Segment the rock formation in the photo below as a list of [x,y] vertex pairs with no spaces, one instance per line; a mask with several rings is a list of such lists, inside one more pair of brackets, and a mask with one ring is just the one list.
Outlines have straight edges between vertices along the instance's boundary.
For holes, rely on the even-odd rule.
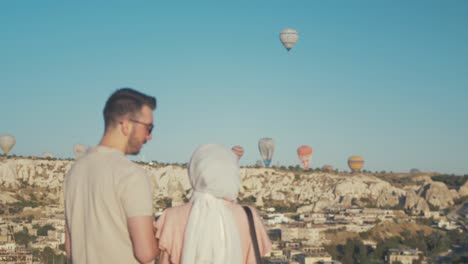
[[468,181],[466,181],[464,185],[460,187],[459,192],[458,192],[460,197],[468,196]]
[[[255,201],[256,206],[268,206],[272,203],[298,208],[296,212],[317,212],[328,207],[348,207],[355,205],[389,208],[401,207],[417,215],[429,211],[430,207],[444,209],[454,204],[454,200],[460,197],[468,195],[468,182],[457,191],[449,190],[444,183],[432,181],[429,176],[419,175],[414,182],[422,182],[422,185],[407,186],[403,189],[395,187],[388,182],[368,174],[360,174],[344,175],[327,172],[305,172],[277,170],[273,168],[242,168],[240,173],[241,183],[239,199]],[[65,175],[74,161],[69,160],[21,159],[4,159],[0,161],[0,203],[12,203],[19,200],[21,193],[14,191],[27,186],[34,190],[36,197],[43,196],[53,200],[62,200],[61,189]],[[186,169],[179,166],[154,166],[147,164],[142,166],[147,172],[154,190],[154,201],[169,198],[174,204],[180,203],[190,197],[191,191]],[[28,199],[25,193],[23,199]]]

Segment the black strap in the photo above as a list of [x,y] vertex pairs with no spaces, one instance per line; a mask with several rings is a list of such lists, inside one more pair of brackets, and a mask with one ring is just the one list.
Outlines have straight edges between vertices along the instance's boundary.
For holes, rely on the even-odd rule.
[[249,207],[247,206],[243,206],[244,209],[247,215],[248,220],[249,224],[250,233],[254,249],[255,253],[256,260],[257,264],[261,264],[263,263],[261,258],[260,253],[258,242],[255,229],[254,221],[252,213]]

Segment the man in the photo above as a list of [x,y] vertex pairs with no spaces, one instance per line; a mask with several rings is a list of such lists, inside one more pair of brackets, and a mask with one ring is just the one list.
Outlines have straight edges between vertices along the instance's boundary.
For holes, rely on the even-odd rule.
[[157,253],[157,249],[153,226],[152,193],[149,180],[143,168],[129,160],[126,155],[136,155],[147,141],[152,139],[153,119],[153,112],[156,107],[156,99],[132,89],[124,88],[118,90],[111,95],[107,101],[104,110],[105,131],[99,145],[89,150],[75,162],[67,174],[64,183],[66,230],[66,240],[65,245],[67,254],[73,263],[147,263],[153,261]]

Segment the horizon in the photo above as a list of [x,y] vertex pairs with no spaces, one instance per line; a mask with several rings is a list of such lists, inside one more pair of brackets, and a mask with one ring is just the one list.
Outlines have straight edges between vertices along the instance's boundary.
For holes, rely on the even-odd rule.
[[[0,80],[2,97],[0,135],[9,134],[16,136],[16,144],[10,153],[23,156],[38,156],[47,151],[60,158],[73,157],[73,144],[97,145],[103,133],[102,109],[109,95],[118,88],[131,87],[158,98],[158,107],[155,111],[153,138],[133,160],[152,160],[164,163],[186,163],[197,146],[206,143],[218,143],[229,147],[243,145],[244,153],[240,166],[254,164],[261,159],[257,144],[260,138],[271,137],[277,144],[271,165],[294,166],[300,163],[296,153],[297,146],[306,145],[313,147],[311,168],[330,165],[341,171],[348,170],[347,159],[353,155],[363,156],[365,162],[363,170],[407,172],[414,168],[424,171],[461,175],[468,175],[468,110],[465,106],[468,98],[468,32],[465,27],[468,23],[468,2],[404,1],[378,2],[368,0],[358,3],[301,1],[287,4],[283,2],[187,3],[183,5],[172,3],[84,3],[0,2],[0,24],[4,37],[0,43]],[[296,29],[300,35],[297,43],[288,53],[279,40],[279,32],[286,28]]]
[[[314,173],[319,172],[323,173],[352,175],[365,174],[369,174],[373,175],[380,174],[388,175],[389,174],[396,175],[401,174],[411,176],[422,176],[426,175],[441,176],[468,177],[468,174],[451,174],[435,171],[419,171],[414,172],[410,171],[388,171],[384,169],[379,171],[372,171],[365,168],[355,171],[353,171],[349,168],[341,170],[334,168],[330,172],[322,168],[324,167],[311,167],[306,170],[300,164],[290,165],[280,165],[272,164],[268,167],[258,164],[259,160],[254,164],[239,165],[239,169],[269,169],[278,170],[297,171],[301,171],[304,173]],[[0,154],[0,161],[4,161],[13,159],[30,159],[35,160],[58,161],[73,161],[77,159],[75,157],[33,156],[19,156],[15,154],[5,156]],[[148,161],[136,159],[131,160],[137,163],[152,166],[158,165],[163,166],[172,166],[187,167],[188,162],[183,163],[179,162],[162,162],[155,160]]]

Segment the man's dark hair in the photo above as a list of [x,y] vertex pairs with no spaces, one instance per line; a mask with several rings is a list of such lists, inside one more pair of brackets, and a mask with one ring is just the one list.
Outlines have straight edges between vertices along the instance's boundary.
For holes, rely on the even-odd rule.
[[106,129],[111,126],[115,124],[120,118],[128,116],[132,118],[136,118],[136,116],[141,110],[144,105],[149,106],[152,110],[156,110],[156,98],[142,93],[130,88],[121,88],[116,91],[110,96],[105,105],[103,112],[105,124]]

